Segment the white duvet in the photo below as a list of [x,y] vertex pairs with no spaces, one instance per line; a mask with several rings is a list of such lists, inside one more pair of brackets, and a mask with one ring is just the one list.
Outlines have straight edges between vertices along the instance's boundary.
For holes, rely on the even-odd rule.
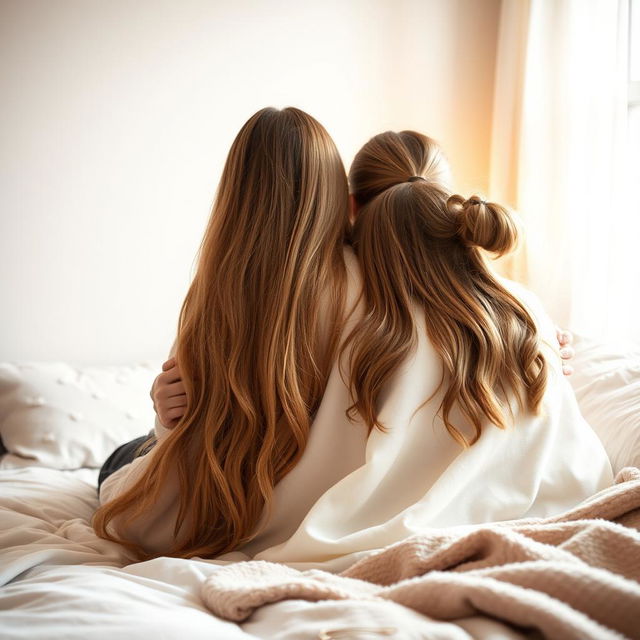
[[[257,638],[292,640],[319,638],[322,631],[352,628],[394,628],[393,638],[483,639],[502,640],[527,637],[493,620],[476,616],[451,623],[437,622],[393,602],[377,603],[350,600],[317,602],[287,601],[262,607],[241,626],[215,617],[204,605],[199,594],[205,578],[219,569],[219,562],[162,558],[142,563],[134,563],[119,546],[95,537],[89,521],[98,504],[95,485],[97,470],[62,471],[29,464],[39,460],[23,456],[20,468],[7,468],[7,454],[0,464],[0,639],[36,638],[53,640],[134,638],[171,640]],[[599,351],[578,340],[573,383],[583,412],[604,444],[616,470],[624,466],[640,466],[640,403],[640,351],[622,350],[614,360],[608,351]],[[78,419],[78,405],[89,419],[90,400],[98,404],[94,411],[101,416],[105,407],[93,388],[83,391],[81,371],[76,386],[53,376],[45,386],[26,385],[34,382],[27,374],[42,374],[41,368],[20,369],[20,380],[8,380],[2,426],[16,426],[4,443],[33,445],[65,443],[65,450],[83,452],[95,443],[113,446],[106,434],[110,424],[81,423],[69,431],[68,422]],[[383,637],[352,632],[339,636],[354,639]],[[148,386],[146,379],[139,389],[128,390],[132,396],[143,396]],[[563,457],[566,467],[571,456],[580,461],[572,447]],[[311,526],[301,527],[299,537],[318,531]],[[557,488],[566,499],[567,483],[557,482]],[[51,394],[76,392],[77,397],[47,396]],[[124,405],[105,412],[130,410]],[[48,437],[59,421],[55,438]],[[103,452],[93,458],[104,459]],[[345,490],[345,482],[336,489]]]
[[[455,623],[435,622],[396,603],[375,604],[357,601],[335,601],[319,602],[291,601],[265,606],[245,623],[238,625],[217,618],[206,609],[200,597],[200,590],[203,579],[220,567],[211,561],[163,558],[133,564],[120,547],[95,537],[88,521],[97,505],[94,481],[97,472],[68,472],[36,467],[27,468],[0,471],[0,629],[1,638],[77,639],[152,638],[188,640],[267,638],[298,640],[317,638],[322,631],[357,627],[394,629],[393,638],[437,638],[459,640],[482,638],[496,640],[526,637],[497,622],[480,617],[466,618]],[[346,638],[385,637],[351,632]]]

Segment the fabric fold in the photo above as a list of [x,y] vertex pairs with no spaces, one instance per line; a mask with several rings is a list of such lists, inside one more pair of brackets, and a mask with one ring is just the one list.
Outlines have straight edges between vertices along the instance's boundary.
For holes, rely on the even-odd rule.
[[628,466],[619,472],[613,484],[569,510],[555,516],[428,530],[369,555],[338,575],[320,570],[299,571],[286,565],[264,561],[249,561],[222,567],[203,581],[201,596],[206,606],[219,617],[237,621],[246,619],[260,606],[287,599],[324,600],[391,600],[437,620],[452,620],[478,614],[494,617],[514,627],[538,629],[545,638],[617,640],[640,637],[640,469]]

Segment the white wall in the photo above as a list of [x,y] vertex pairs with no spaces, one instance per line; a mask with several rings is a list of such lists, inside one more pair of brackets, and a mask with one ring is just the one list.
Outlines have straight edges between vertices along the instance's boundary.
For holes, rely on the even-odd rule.
[[207,2],[200,0],[0,0],[0,360],[65,360],[82,363],[113,363],[164,358],[175,333],[178,313],[193,272],[192,267],[227,150],[242,123],[261,106],[299,106],[318,118],[334,137],[347,166],[358,147],[372,135],[386,129],[416,128],[442,141],[464,192],[486,189],[497,21],[501,0],[360,0]]

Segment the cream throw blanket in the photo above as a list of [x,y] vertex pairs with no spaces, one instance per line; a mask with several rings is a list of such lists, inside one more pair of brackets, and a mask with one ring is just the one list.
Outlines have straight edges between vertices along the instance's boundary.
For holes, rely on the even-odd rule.
[[640,469],[628,467],[619,471],[614,484],[557,516],[443,528],[426,528],[424,532],[373,553],[338,575],[319,570],[299,571],[285,565],[263,561],[242,562],[220,568],[205,580],[201,593],[207,607],[218,616],[235,621],[245,620],[259,606],[287,599],[326,600],[392,600],[438,620],[450,621],[476,614],[491,616],[516,627],[537,628],[545,638],[566,640],[640,638]]

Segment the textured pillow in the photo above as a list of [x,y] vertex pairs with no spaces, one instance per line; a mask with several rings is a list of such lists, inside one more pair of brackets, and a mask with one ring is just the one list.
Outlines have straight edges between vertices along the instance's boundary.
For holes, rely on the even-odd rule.
[[625,344],[619,345],[605,344],[585,337],[575,336],[574,343],[576,355],[572,363],[575,372],[569,379],[576,394],[582,414],[601,439],[611,461],[614,474],[627,465],[640,467],[640,344]]
[[[153,428],[155,416],[149,394],[154,379],[161,370],[161,362],[131,366],[91,367],[76,368],[64,363],[0,363],[0,455],[7,449],[7,454],[0,459],[0,468],[35,465],[64,469],[99,467],[117,445],[149,432]],[[572,362],[575,372],[569,379],[574,389],[583,415],[602,440],[616,474],[624,466],[640,466],[640,345],[613,346],[575,335],[574,342],[576,356]]]
[[7,452],[0,461],[0,468],[10,468],[29,465],[45,466],[59,469],[74,469],[82,467],[100,467],[106,458],[119,444],[148,433],[153,428],[155,415],[149,393],[154,379],[161,370],[161,363],[148,363],[132,366],[74,367],[65,363],[0,363],[0,436],[3,447]]

